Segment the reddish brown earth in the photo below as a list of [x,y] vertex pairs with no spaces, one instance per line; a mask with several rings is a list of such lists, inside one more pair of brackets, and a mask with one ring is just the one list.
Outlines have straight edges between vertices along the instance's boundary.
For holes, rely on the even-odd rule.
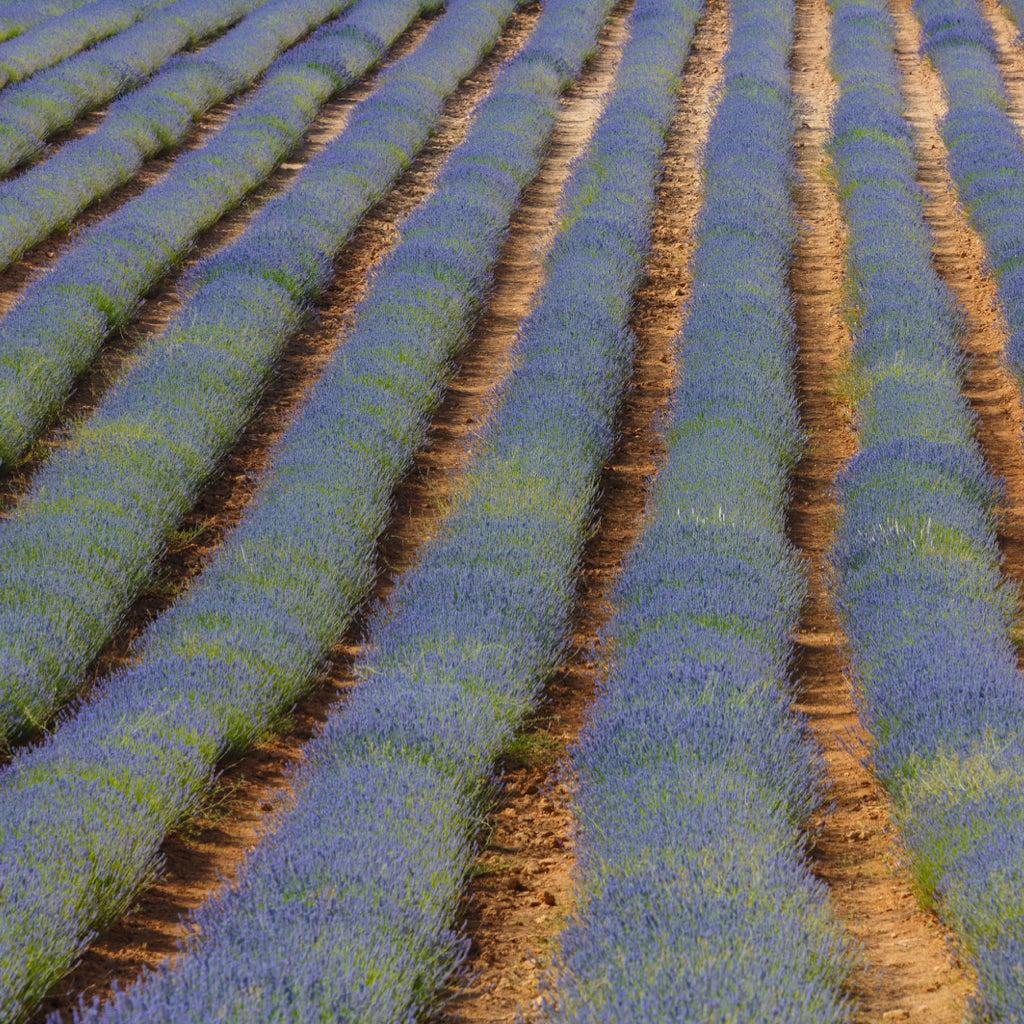
[[[40,1024],[56,1009],[68,1021],[79,996],[107,998],[114,977],[127,984],[145,968],[173,955],[185,933],[181,919],[237,874],[247,852],[255,846],[266,818],[288,794],[287,766],[302,758],[302,749],[354,681],[352,670],[368,615],[360,615],[330,655],[330,670],[319,679],[309,697],[299,703],[275,735],[223,771],[203,813],[168,838],[161,850],[167,867],[163,876],[138,897],[135,907],[88,950],[79,966],[62,981],[32,1019]],[[230,458],[223,478],[204,495],[217,537],[224,533],[225,505],[233,508],[232,520],[240,518],[255,485],[248,475],[261,469],[273,440],[280,434],[336,345],[366,284],[367,273],[398,237],[396,223],[428,195],[447,156],[468,132],[473,106],[489,92],[500,65],[523,45],[540,13],[534,6],[513,15],[498,46],[449,101],[440,128],[391,193],[368,217],[338,262],[338,276],[321,304],[321,316],[300,336],[295,361],[303,369],[282,372],[289,385],[265,405],[251,430],[251,450],[244,439],[231,457],[241,460],[258,451],[260,462],[239,462],[238,481],[232,478]],[[408,565],[446,503],[474,425],[485,414],[487,401],[506,362],[479,327],[461,362],[459,377],[433,419],[428,443],[396,492],[394,513],[381,545],[373,602],[386,597],[397,574]],[[180,553],[184,562],[194,557],[196,573],[216,545],[203,533],[194,539],[195,554]],[[193,513],[197,526],[204,521],[202,506]],[[517,288],[514,300],[522,306],[522,288]],[[114,665],[112,649],[105,656]]]
[[797,709],[808,716],[810,730],[822,748],[834,808],[815,818],[811,868],[830,889],[833,907],[854,941],[863,949],[863,962],[850,981],[849,990],[856,1003],[856,1021],[913,1020],[935,1024],[960,1022],[970,985],[947,951],[947,938],[934,916],[923,912],[916,902],[891,822],[888,797],[862,759],[870,755],[870,738],[863,731],[855,711],[847,645],[823,571],[838,512],[830,489],[840,467],[858,450],[850,408],[839,395],[838,378],[848,360],[852,342],[842,315],[846,232],[837,198],[829,184],[829,160],[824,149],[837,90],[828,70],[830,15],[825,0],[797,0],[797,37],[792,63],[792,85],[803,105],[796,140],[796,159],[801,178],[795,196],[802,229],[791,279],[795,294],[799,349],[797,375],[801,417],[809,436],[808,448],[795,471],[788,524],[790,538],[807,560],[810,587],[797,638]]
[[[700,201],[699,154],[710,125],[726,41],[728,10],[725,0],[711,0],[696,33],[663,163],[663,179],[658,192],[652,250],[630,323],[639,341],[631,387],[619,424],[619,441],[602,474],[597,528],[586,548],[571,644],[567,659],[550,681],[537,714],[502,761],[504,789],[488,821],[464,900],[466,929],[471,945],[462,988],[452,995],[438,1018],[445,1021],[481,1024],[536,1019],[540,1003],[539,982],[550,961],[552,944],[573,904],[572,823],[568,791],[559,777],[559,765],[585,722],[600,673],[599,635],[613,611],[609,596],[625,557],[640,532],[648,488],[665,454],[655,423],[665,410],[676,381],[674,340],[689,291],[688,264],[693,245],[691,229]],[[624,9],[610,27],[616,50],[626,41],[620,25]],[[610,67],[600,88],[612,85]]]

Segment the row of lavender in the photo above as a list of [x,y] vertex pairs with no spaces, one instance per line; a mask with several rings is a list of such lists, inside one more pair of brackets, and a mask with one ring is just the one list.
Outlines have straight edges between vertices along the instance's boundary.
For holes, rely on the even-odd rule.
[[260,5],[261,0],[215,0],[206,4],[191,0],[181,0],[161,9],[108,41],[21,83],[7,86],[0,95],[0,173],[7,173],[36,155],[51,135],[70,128],[83,113],[100,106],[127,89],[139,84],[179,51],[216,35]]
[[788,667],[806,583],[784,529],[789,477],[802,443],[794,392],[794,330],[787,276],[795,235],[790,199],[791,104],[787,55],[792,44],[793,4],[777,0],[739,0],[733,4],[734,35],[725,59],[726,84],[705,154],[705,193],[692,266],[693,296],[681,337],[682,379],[667,425],[667,462],[656,484],[643,532],[614,593],[617,612],[606,637],[611,669],[570,768],[577,785],[579,908],[561,940],[550,1008],[555,1021],[846,1021],[850,1015],[842,987],[851,955],[804,860],[804,823],[821,795],[816,755],[789,706]]
[[1024,382],[1024,152],[1018,132],[1007,112],[1007,98],[998,67],[998,48],[989,24],[975,0],[920,0],[914,4],[923,26],[922,47],[941,74],[948,104],[942,130],[949,154],[949,167],[960,196],[985,243],[998,286],[999,299],[1008,323],[1007,363],[1019,381]]
[[16,38],[0,44],[0,87],[22,79],[69,58],[83,49],[122,31],[141,19],[170,4],[172,0],[95,0],[82,8],[46,21]]
[[[506,84],[489,104],[431,200],[407,225],[408,240],[388,265],[363,309],[360,332],[344,347],[275,455],[275,473],[261,490],[252,517],[226,540],[209,571],[143,640],[143,659],[135,668],[108,681],[86,708],[37,749],[23,751],[0,778],[0,1020],[10,1020],[41,995],[89,939],[89,929],[119,913],[152,874],[161,839],[200,801],[224,752],[247,747],[309,686],[323,657],[363,599],[371,581],[375,541],[388,514],[390,492],[423,435],[427,413],[436,404],[449,357],[463,344],[521,187],[534,171],[557,108],[557,95],[581,60],[576,34],[591,46],[607,5],[591,11],[584,32],[573,4],[553,6],[522,58],[505,72]],[[398,132],[434,120],[442,96],[472,69],[512,7],[460,0],[431,31],[420,50],[395,67],[365,110],[360,133],[311,166],[263,224],[290,224],[312,246],[350,206],[353,160],[392,149]],[[258,267],[251,265],[243,286],[258,288]],[[375,133],[394,124],[389,140]]]
[[[0,660],[0,727],[7,738],[39,725],[66,699],[146,579],[167,535],[245,424],[282,347],[298,328],[307,305],[327,284],[332,260],[367,209],[385,192],[437,124],[442,98],[429,84],[411,84],[403,71],[357,109],[348,127],[290,188],[269,204],[238,240],[197,272],[189,300],[169,328],[143,346],[130,370],[115,383],[93,414],[79,424],[66,445],[40,469],[14,516],[0,523],[0,616],[8,640]],[[324,100],[367,69],[420,12],[418,0],[365,0],[282,58],[259,92],[232,117],[208,146],[180,160],[162,181],[92,229],[29,293],[0,326],[0,348],[22,350],[8,377],[6,417],[38,424],[93,356],[111,322],[121,321],[201,229],[252,187],[296,144]],[[289,0],[300,22],[323,16],[339,0],[310,0],[305,9]]]
[[[395,591],[389,614],[371,632],[372,651],[356,666],[363,679],[346,710],[330,719],[295,779],[296,805],[259,849],[240,886],[205,909],[197,919],[201,936],[173,970],[158,971],[94,1019],[129,1021],[169,1017],[199,1022],[224,1009],[263,1021],[291,1015],[375,1022],[417,1018],[460,951],[450,928],[495,757],[508,743],[562,654],[568,635],[582,545],[589,531],[599,473],[613,443],[613,424],[629,373],[633,341],[626,325],[648,238],[660,158],[678,79],[698,13],[685,2],[636,0],[615,87],[588,151],[572,171],[539,303],[523,326],[517,368],[503,390],[457,508]],[[455,239],[445,246],[439,231],[426,246],[415,234],[411,241],[414,264],[434,263],[429,289],[454,298],[472,271]],[[552,3],[544,13],[560,12],[563,31],[578,39],[580,10]],[[593,33],[608,5],[599,3],[588,12]]]
[[[962,394],[961,318],[931,262],[932,242],[924,223],[911,136],[902,107],[891,20],[881,0],[835,0],[834,68],[843,88],[834,123],[834,159],[850,235],[848,260],[855,345],[850,379],[862,449],[839,478],[838,491],[843,510],[833,557],[838,597],[861,694],[861,712],[875,741],[873,763],[888,790],[920,895],[958,932],[979,974],[975,1011],[984,1020],[1017,1021],[1024,997],[1020,966],[1024,945],[1019,898],[1024,867],[1024,698],[1008,629],[1017,604],[1001,579],[995,531],[996,482],[989,476],[973,435],[974,419]],[[973,31],[960,0],[940,10],[929,0],[925,28],[935,60],[946,75],[977,68],[976,57],[987,52],[963,41]],[[954,148],[954,164],[962,168],[963,146],[955,140],[968,115],[955,107],[946,128]],[[985,188],[977,176],[966,195],[973,201]]]
[[[196,119],[214,105],[255,82],[281,52],[326,19],[351,6],[352,0],[272,0],[203,51],[180,58],[150,82],[114,103],[97,130],[62,147],[56,155],[12,181],[0,184],[0,267],[5,267],[88,206],[131,178],[148,158],[181,144]],[[381,45],[371,31],[364,41],[355,30],[356,52]],[[0,454],[7,461],[22,450],[6,435]],[[30,120],[38,119],[41,106],[34,92],[28,105]],[[233,205],[239,193],[230,188],[224,202]],[[281,98],[287,122],[288,102]],[[337,60],[327,66],[333,70],[341,61]]]
[[0,6],[0,38],[4,40],[18,36],[51,19],[85,6],[90,0],[14,0]]

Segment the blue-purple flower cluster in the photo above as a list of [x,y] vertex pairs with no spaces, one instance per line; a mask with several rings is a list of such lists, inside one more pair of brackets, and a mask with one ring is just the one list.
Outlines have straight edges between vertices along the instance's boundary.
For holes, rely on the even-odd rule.
[[[166,830],[194,810],[225,751],[246,746],[275,720],[313,680],[324,655],[364,597],[371,582],[374,544],[388,513],[390,491],[425,431],[427,410],[438,401],[448,360],[467,337],[521,187],[533,174],[553,120],[566,73],[554,67],[567,48],[547,30],[555,57],[534,46],[532,58],[505,71],[506,86],[490,100],[431,201],[406,224],[410,239],[379,274],[373,296],[366,302],[358,334],[342,352],[276,453],[274,475],[260,491],[253,516],[226,540],[211,568],[143,640],[144,658],[136,667],[110,680],[89,704],[37,748],[21,752],[0,779],[0,1018],[5,1022],[33,1003],[74,959],[93,929],[120,913],[152,873]],[[393,68],[373,103],[357,116],[361,133],[308,175],[324,191],[333,167],[338,195],[351,186],[356,156],[373,154],[371,128],[402,111],[411,85],[425,81],[442,95],[470,72],[514,6],[454,0],[418,51]],[[582,31],[576,2],[562,4],[542,21],[566,31]],[[584,29],[593,40],[602,20],[590,14]],[[323,224],[340,203],[314,207]],[[482,263],[464,282],[456,275],[476,259]],[[264,288],[254,276],[247,285],[252,292]]]
[[787,56],[792,45],[793,7],[789,0],[734,0],[724,88],[705,152],[705,191],[692,266],[693,294],[679,344],[684,369],[667,424],[665,466],[656,481],[643,531],[615,590],[616,615],[606,633],[609,673],[569,767],[576,790],[579,907],[558,941],[550,1013],[559,1022],[749,1021],[816,1022],[849,1020],[842,986],[851,958],[824,894],[804,863],[804,825],[820,794],[820,766],[789,705],[788,668],[806,584],[784,528],[790,474],[802,442],[794,391],[794,332],[787,272],[795,239],[789,158],[792,113]]
[[223,31],[266,0],[213,0],[205,4],[194,0],[182,0],[155,12],[116,36],[50,70],[34,76],[30,80],[6,87],[0,96],[0,173],[6,173],[37,154],[49,136],[71,127],[82,114],[141,82],[178,51]]
[[[370,205],[383,195],[429,136],[441,115],[444,99],[473,65],[465,62],[490,48],[500,33],[506,10],[483,5],[480,23],[468,40],[460,19],[430,34],[430,44],[402,62],[354,113],[347,130],[316,157],[286,191],[266,205],[244,234],[199,269],[196,291],[169,329],[149,342],[93,414],[41,470],[14,517],[0,524],[0,618],[8,640],[0,654],[0,728],[6,737],[33,729],[62,703],[146,579],[167,535],[245,424],[280,351],[300,324],[306,308],[333,276],[332,260]],[[385,44],[367,45],[374,35],[392,40],[418,12],[417,0],[362,3],[346,22],[311,39],[313,66],[286,68],[271,93],[272,107],[250,125],[244,109],[237,115],[242,151],[256,132],[281,124],[287,109],[281,87],[301,81],[300,72],[328,86],[335,74],[322,68],[330,43],[341,74],[348,62],[368,64]],[[121,238],[101,232],[90,260],[74,255],[39,285],[44,288],[67,273],[69,287],[85,288],[90,274],[111,292],[116,288],[119,251],[144,252],[174,209],[174,194]],[[131,263],[120,272],[144,273]],[[213,158],[208,173],[219,171]]]
[[[196,920],[202,937],[171,969],[157,972],[89,1021],[204,1020],[213,1012],[259,1020],[326,1018],[374,1022],[419,1019],[435,988],[458,959],[461,942],[450,930],[494,758],[512,737],[567,644],[581,548],[590,527],[599,472],[612,444],[614,419],[630,369],[633,341],[626,325],[646,246],[665,131],[672,115],[675,88],[697,17],[696,5],[662,0],[637,0],[614,92],[588,151],[574,169],[539,304],[524,325],[517,368],[502,395],[457,508],[395,591],[390,614],[371,632],[373,649],[358,669],[364,677],[347,710],[329,721],[295,780],[297,803],[255,857],[240,886],[204,909]],[[472,272],[457,243],[428,238],[416,228],[403,244],[425,287],[442,296],[462,287]],[[516,78],[550,80],[580,60],[563,38],[553,54],[535,38],[515,64]],[[580,21],[586,13],[593,40],[608,5],[547,4],[538,33],[553,20],[579,44]],[[464,163],[457,173],[478,175],[485,192],[507,146],[501,146],[487,175]],[[508,109],[509,126],[520,123],[521,98]]]
[[168,6],[171,0],[95,0],[79,10],[74,10],[45,22],[18,37],[0,44],[0,87],[12,81],[19,81],[37,72],[69,58],[83,49],[120,32],[158,9]]
[[[874,739],[873,764],[890,794],[920,898],[957,932],[977,971],[976,1018],[994,1022],[1024,1020],[1024,926],[1020,895],[1024,885],[1024,694],[1008,632],[1017,604],[1001,577],[994,525],[998,491],[973,437],[974,418],[962,393],[961,316],[932,266],[932,239],[924,224],[921,194],[915,179],[914,144],[902,108],[891,20],[883,0],[834,0],[834,68],[843,92],[835,116],[833,148],[841,195],[850,230],[848,258],[855,346],[850,380],[862,449],[839,477],[841,518],[833,555],[837,594],[859,685],[862,715]],[[940,10],[929,1],[926,28],[932,54],[943,71],[959,74],[987,50],[962,1]],[[965,112],[955,106],[950,124],[964,125]]]
[[1021,25],[1024,25],[1024,0],[1001,0],[1001,4],[1018,30],[1018,35],[1016,41],[1019,45],[1021,41],[1020,30]]
[[14,0],[0,6],[0,39],[4,40],[15,37],[46,21],[85,6],[91,0]]

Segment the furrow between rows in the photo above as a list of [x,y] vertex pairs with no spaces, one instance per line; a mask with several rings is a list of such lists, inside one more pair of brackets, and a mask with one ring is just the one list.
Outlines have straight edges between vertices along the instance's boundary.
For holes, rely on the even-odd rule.
[[840,86],[830,74],[831,16],[826,0],[797,0],[797,39],[792,65],[794,91],[803,103],[803,118],[796,135],[797,211],[804,225],[792,273],[799,341],[798,380],[801,419],[808,436],[804,455],[795,470],[787,523],[790,539],[801,550],[809,568],[809,593],[801,617],[795,673],[798,690],[796,705],[823,749],[833,805],[816,816],[812,865],[817,875],[829,886],[832,902],[853,939],[861,946],[864,960],[849,985],[857,1000],[855,1019],[869,1024],[882,1019],[885,1013],[914,1012],[916,1019],[955,1024],[962,1014],[966,983],[947,953],[947,938],[932,916],[922,913],[915,900],[910,877],[894,844],[889,798],[870,768],[872,739],[860,722],[850,673],[848,641],[839,620],[825,558],[833,542],[836,517],[841,514],[833,488],[837,475],[858,449],[853,409],[843,383],[849,370],[852,342],[847,324],[846,225],[833,182],[835,173],[826,147]]
[[595,532],[586,545],[569,652],[547,685],[540,706],[510,752],[501,761],[502,793],[488,819],[465,899],[467,935],[471,944],[464,975],[468,983],[445,1009],[445,1021],[485,1024],[537,1017],[542,972],[550,966],[550,944],[573,904],[572,819],[559,766],[589,713],[601,665],[599,635],[611,611],[611,590],[624,558],[640,530],[648,486],[665,453],[658,425],[674,387],[677,360],[674,342],[689,294],[689,259],[694,243],[691,230],[702,197],[700,159],[723,78],[722,60],[728,35],[728,2],[710,0],[699,23],[685,68],[664,156],[644,281],[638,290],[630,325],[637,339],[633,373],[616,432],[617,443],[601,474]]

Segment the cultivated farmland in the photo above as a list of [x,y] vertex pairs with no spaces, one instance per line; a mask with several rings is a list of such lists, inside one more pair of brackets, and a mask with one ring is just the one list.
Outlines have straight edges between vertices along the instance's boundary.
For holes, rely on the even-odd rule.
[[1017,0],[112,0],[0,3],[0,1023],[190,1021],[717,1022],[1024,1022],[1024,604],[1024,46]]

